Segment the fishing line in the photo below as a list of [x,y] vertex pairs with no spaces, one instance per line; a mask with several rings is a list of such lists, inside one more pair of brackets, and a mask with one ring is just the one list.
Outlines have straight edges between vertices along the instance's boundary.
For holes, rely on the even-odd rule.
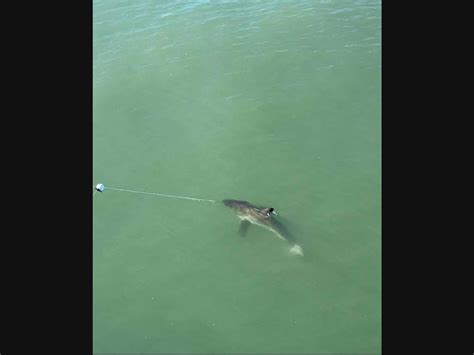
[[103,184],[99,184],[93,187],[97,190],[93,193],[95,194],[95,192],[102,192],[106,189],[115,191],[132,193],[139,194],[152,195],[154,196],[165,197],[190,200],[202,202],[208,202],[215,203],[216,201],[214,200],[197,198],[186,196],[182,196],[166,194],[151,192],[147,192],[127,189],[112,187],[108,187],[107,185],[107,189]]

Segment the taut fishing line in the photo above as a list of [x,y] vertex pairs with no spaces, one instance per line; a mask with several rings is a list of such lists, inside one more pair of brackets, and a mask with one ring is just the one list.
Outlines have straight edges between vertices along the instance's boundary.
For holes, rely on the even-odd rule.
[[106,189],[109,190],[121,192],[125,192],[137,194],[142,194],[155,196],[172,198],[179,199],[183,199],[196,201],[203,202],[210,202],[215,204],[216,200],[196,198],[187,196],[182,196],[166,194],[161,193],[149,192],[140,191],[120,188],[107,186],[107,188],[101,183],[100,183],[95,186],[93,186],[95,190],[93,196],[98,192],[104,192]]

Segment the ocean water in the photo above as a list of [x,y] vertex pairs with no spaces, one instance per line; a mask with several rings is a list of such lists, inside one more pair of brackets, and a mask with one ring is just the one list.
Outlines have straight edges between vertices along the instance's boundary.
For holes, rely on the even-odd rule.
[[304,249],[304,258],[289,254],[288,245],[267,230],[253,225],[244,238],[238,235],[239,219],[222,204],[111,190],[93,194],[93,348],[95,353],[381,353],[381,1],[195,1],[93,0],[93,184],[102,183],[110,187],[215,200],[238,199],[276,208],[279,218],[291,230]]

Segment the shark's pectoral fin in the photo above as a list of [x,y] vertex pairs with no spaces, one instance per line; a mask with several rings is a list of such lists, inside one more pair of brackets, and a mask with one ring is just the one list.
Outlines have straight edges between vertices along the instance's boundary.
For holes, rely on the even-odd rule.
[[251,223],[250,222],[246,220],[242,220],[240,224],[239,230],[239,234],[242,238],[243,237],[245,236],[248,229]]

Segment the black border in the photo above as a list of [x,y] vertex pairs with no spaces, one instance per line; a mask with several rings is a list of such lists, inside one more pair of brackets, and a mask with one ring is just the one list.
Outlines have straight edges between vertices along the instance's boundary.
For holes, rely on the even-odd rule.
[[456,199],[466,197],[459,190],[465,180],[458,174],[467,164],[461,157],[462,143],[470,140],[457,126],[459,117],[456,107],[462,94],[458,93],[461,86],[454,81],[464,77],[455,74],[456,69],[464,69],[457,51],[461,48],[457,42],[459,24],[471,22],[456,9],[436,3],[398,3],[385,1],[382,5],[383,26],[382,31],[382,201],[382,353],[387,354],[473,354],[472,319],[472,247],[467,247],[471,233],[469,227],[464,231],[459,226],[465,219],[464,204]]
[[2,274],[0,323],[4,326],[0,337],[0,355],[23,354],[92,354],[92,103],[92,1],[73,3],[10,3],[3,10],[4,17],[11,20],[4,35],[13,46],[4,49],[4,57],[10,62],[2,66],[7,77],[3,83],[8,95],[3,101],[9,112],[3,114],[4,154],[3,176],[7,175],[4,198],[4,227],[0,252]]

